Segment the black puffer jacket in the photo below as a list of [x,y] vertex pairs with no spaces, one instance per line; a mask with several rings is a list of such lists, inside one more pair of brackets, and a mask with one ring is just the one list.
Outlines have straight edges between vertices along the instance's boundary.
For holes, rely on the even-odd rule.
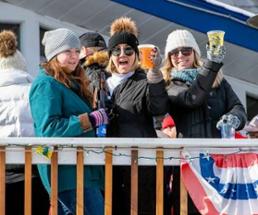
[[137,70],[135,74],[128,79],[125,83],[119,85],[114,91],[112,96],[112,100],[114,115],[115,116],[113,120],[111,120],[109,127],[109,136],[116,137],[156,137],[156,134],[153,123],[153,116],[161,115],[167,113],[167,101],[168,103],[167,94],[165,88],[164,81],[159,82],[161,83],[153,84],[147,83],[146,75],[143,70]]
[[186,138],[220,138],[220,133],[216,128],[216,124],[223,114],[228,114],[230,113],[235,115],[240,119],[241,123],[237,129],[243,128],[246,122],[246,116],[244,108],[239,99],[232,89],[229,83],[225,79],[221,79],[220,85],[212,89],[212,84],[217,77],[217,73],[222,65],[206,61],[202,70],[195,81],[191,85],[187,85],[186,83],[179,80],[172,80],[171,84],[167,87],[170,103],[170,113],[174,118],[179,136]]

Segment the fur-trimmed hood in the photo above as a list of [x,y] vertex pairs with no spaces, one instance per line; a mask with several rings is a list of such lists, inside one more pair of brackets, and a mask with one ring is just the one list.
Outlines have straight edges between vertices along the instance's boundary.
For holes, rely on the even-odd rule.
[[100,51],[96,52],[92,55],[88,56],[84,64],[82,65],[85,67],[87,67],[94,64],[97,64],[102,67],[106,67],[108,63],[109,58],[108,53],[107,51]]

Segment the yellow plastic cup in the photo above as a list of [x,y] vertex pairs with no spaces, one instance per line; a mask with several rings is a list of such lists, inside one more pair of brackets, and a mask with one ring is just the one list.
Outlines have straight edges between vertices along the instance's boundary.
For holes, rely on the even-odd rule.
[[138,46],[138,47],[140,54],[140,60],[142,68],[147,69],[152,69],[154,66],[154,64],[150,58],[151,56],[151,52],[154,47],[155,49],[155,46],[151,44],[142,44]]
[[219,53],[219,46],[223,46],[224,44],[224,38],[225,32],[221,30],[212,30],[207,32],[209,44],[210,48],[213,52],[214,55],[218,55]]

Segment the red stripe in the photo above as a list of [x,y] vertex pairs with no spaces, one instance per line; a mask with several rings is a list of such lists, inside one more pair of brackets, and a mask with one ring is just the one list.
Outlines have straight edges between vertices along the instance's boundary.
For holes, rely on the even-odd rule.
[[214,206],[206,194],[203,188],[199,182],[198,179],[192,171],[188,163],[185,163],[181,164],[181,173],[184,185],[185,185],[187,190],[193,201],[196,207],[202,215],[218,215],[219,213]]
[[254,165],[258,163],[257,157],[258,155],[255,153],[244,153],[242,154],[233,154],[229,155],[215,154],[211,154],[211,156],[214,160],[216,166],[220,168],[238,167],[242,168],[246,168]]

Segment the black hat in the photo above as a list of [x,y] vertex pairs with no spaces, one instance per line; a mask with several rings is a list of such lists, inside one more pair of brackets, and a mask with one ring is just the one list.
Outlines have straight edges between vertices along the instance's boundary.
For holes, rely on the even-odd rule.
[[81,45],[85,47],[101,47],[105,49],[107,48],[106,43],[103,37],[99,33],[95,32],[87,32],[83,34],[79,37],[79,38],[81,42]]

